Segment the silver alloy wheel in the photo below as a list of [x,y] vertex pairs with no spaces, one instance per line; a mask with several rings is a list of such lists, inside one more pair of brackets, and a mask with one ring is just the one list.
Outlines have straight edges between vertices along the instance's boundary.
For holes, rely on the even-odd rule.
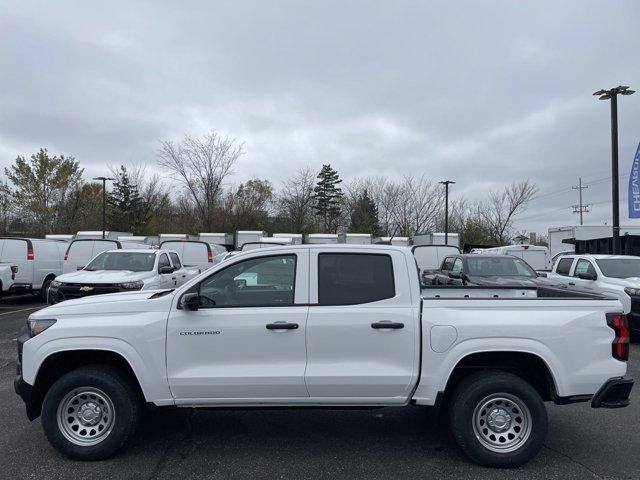
[[80,446],[91,446],[102,442],[109,434],[113,427],[115,419],[115,411],[112,400],[102,391],[93,387],[80,387],[73,390],[66,395],[59,404],[57,414],[58,428],[68,441]]
[[495,393],[486,397],[479,402],[474,411],[472,420],[474,432],[480,443],[490,451],[498,453],[508,453],[516,450],[526,443],[531,433],[532,427],[532,419],[529,410],[524,402],[516,396],[506,393]]

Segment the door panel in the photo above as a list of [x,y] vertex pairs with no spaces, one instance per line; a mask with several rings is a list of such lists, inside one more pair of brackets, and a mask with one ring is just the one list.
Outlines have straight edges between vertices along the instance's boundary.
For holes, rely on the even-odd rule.
[[[214,273],[201,282],[203,291],[210,299],[205,302],[218,301],[217,305],[193,311],[174,308],[169,319],[167,335],[167,358],[168,380],[174,396],[180,404],[201,399],[243,399],[250,403],[276,398],[307,398],[308,394],[304,380],[306,361],[306,347],[305,340],[308,310],[308,250],[297,250],[295,256],[295,275],[282,275],[282,271],[270,276],[272,272],[259,271],[258,277],[261,287],[283,288],[282,282],[295,281],[295,287],[287,298],[292,305],[273,303],[267,305],[239,306],[245,299],[245,284],[226,281],[238,277],[236,273],[225,273],[252,259],[275,256],[253,255],[248,259],[229,264],[224,269]],[[217,290],[218,281],[228,286],[235,285],[240,290],[231,293]],[[251,267],[244,277],[249,278],[254,272]],[[253,296],[246,301],[257,301]]]
[[[323,281],[319,282],[315,299],[312,295],[307,326],[307,365],[305,379],[311,397],[372,397],[400,402],[405,401],[416,378],[419,355],[419,335],[418,310],[412,306],[411,290],[403,255],[398,252],[390,252],[393,262],[402,262],[403,267],[393,271],[394,296],[366,303],[362,297],[356,305],[314,305],[314,300],[322,299]],[[325,256],[310,251],[310,278],[317,279],[317,274],[330,276],[330,284],[339,283],[345,292],[360,291],[357,286],[348,284],[384,281],[378,272],[366,269],[373,264],[368,257],[364,263],[350,265],[349,259],[345,258],[338,261],[334,268],[323,268],[318,257]],[[402,324],[403,328],[376,328],[381,321]],[[378,286],[372,289],[373,294],[386,291]],[[373,250],[372,254],[380,254],[379,250]]]

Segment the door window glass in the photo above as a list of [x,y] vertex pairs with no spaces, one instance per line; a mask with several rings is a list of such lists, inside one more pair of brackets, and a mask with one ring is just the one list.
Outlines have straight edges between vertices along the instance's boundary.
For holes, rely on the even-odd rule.
[[463,265],[463,263],[461,258],[456,258],[454,262],[453,266],[451,270],[452,273],[457,274],[461,273]]
[[215,273],[202,282],[199,289],[202,307],[241,307],[264,306],[289,306],[294,304],[294,291],[296,259],[296,255],[280,255],[249,259],[232,265]]
[[577,278],[580,274],[584,274],[586,273],[591,275],[596,276],[596,272],[594,266],[589,261],[584,259],[579,259],[575,267],[573,276]]
[[573,258],[561,258],[558,263],[556,270],[556,273],[560,275],[567,276],[568,276],[573,262]]

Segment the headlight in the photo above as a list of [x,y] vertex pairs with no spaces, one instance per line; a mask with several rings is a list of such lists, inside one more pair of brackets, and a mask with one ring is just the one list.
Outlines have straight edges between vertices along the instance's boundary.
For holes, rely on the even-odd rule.
[[56,323],[56,319],[33,319],[30,317],[27,321],[27,329],[28,327],[30,337],[33,337],[41,333]]
[[120,283],[120,287],[125,290],[139,290],[143,288],[144,282],[142,281],[134,281],[130,282]]
[[640,296],[640,288],[637,288],[627,287],[623,290],[630,296]]
[[50,284],[50,287],[55,287],[53,288],[60,287],[62,284],[62,282],[56,280],[52,280]]

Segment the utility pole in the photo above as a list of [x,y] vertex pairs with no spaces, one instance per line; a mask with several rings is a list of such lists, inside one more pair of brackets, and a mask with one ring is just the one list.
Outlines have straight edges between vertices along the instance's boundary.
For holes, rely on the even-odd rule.
[[580,225],[583,226],[583,213],[589,213],[589,205],[583,205],[582,196],[582,190],[588,188],[588,186],[583,186],[581,181],[581,177],[579,177],[579,182],[577,186],[572,186],[572,189],[578,190],[579,196],[579,204],[573,206],[574,210],[573,213],[579,213],[580,217]]
[[455,184],[456,182],[450,180],[447,180],[443,181],[438,182],[446,187],[445,188],[445,241],[445,245],[448,245],[448,201],[449,185],[451,184]]
[[110,177],[106,177],[102,176],[103,177],[96,177],[92,179],[102,181],[102,239],[105,239],[106,233],[106,181],[114,181],[115,179]]
[[608,90],[602,89],[592,94],[599,96],[599,100],[610,100],[611,112],[611,140],[612,162],[612,217],[613,227],[612,250],[612,254],[618,254],[620,249],[619,235],[620,231],[619,214],[619,190],[618,186],[619,182],[618,169],[618,130],[617,95],[630,95],[636,93],[628,87],[621,85]]

